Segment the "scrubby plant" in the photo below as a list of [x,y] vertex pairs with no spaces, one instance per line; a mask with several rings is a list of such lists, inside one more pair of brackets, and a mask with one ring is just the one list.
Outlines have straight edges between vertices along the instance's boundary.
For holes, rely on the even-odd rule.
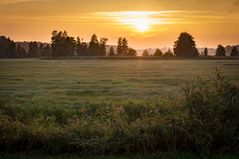
[[225,77],[221,72],[217,71],[216,77],[209,80],[204,80],[200,79],[186,82],[183,88],[183,103],[186,110],[188,114],[188,127],[187,127],[189,134],[188,138],[192,145],[194,149],[203,153],[208,153],[211,151],[219,149],[221,150],[228,151],[236,150],[238,148],[239,138],[238,132],[239,132],[239,89],[231,84]]

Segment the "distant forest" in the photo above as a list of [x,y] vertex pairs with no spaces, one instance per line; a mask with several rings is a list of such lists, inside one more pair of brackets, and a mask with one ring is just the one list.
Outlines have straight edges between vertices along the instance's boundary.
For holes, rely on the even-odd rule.
[[[57,57],[80,56],[137,56],[137,51],[131,47],[130,47],[127,39],[123,37],[119,37],[116,47],[107,45],[108,38],[99,38],[93,33],[89,43],[85,42],[79,37],[75,38],[68,35],[67,31],[53,31],[51,37],[51,43],[45,43],[33,41],[31,42],[15,42],[9,38],[4,36],[0,36],[0,58],[24,58],[47,57]],[[196,47],[196,44],[193,37],[189,33],[183,32],[174,43],[173,52],[169,48],[167,52],[163,52],[158,48],[153,51],[153,53],[146,49],[142,52],[142,56],[173,57],[188,57],[209,56],[209,48],[204,48],[200,53]],[[238,46],[229,46],[225,47],[219,44],[215,52],[215,56],[227,56],[226,52],[229,52],[229,56],[239,56]]]

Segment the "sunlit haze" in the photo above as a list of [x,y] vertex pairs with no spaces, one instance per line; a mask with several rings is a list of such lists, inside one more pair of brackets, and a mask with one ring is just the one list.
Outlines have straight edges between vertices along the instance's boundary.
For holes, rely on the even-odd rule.
[[171,47],[178,36],[180,32],[186,31],[192,34],[196,40],[199,47],[215,47],[219,44],[226,45],[233,45],[239,43],[239,0],[179,0],[116,0],[91,0],[87,1],[83,0],[0,0],[0,34],[8,36],[17,41],[41,41],[50,42],[51,32],[54,30],[66,30],[73,37],[79,36],[88,42],[91,36],[94,32],[98,37],[107,37],[109,40],[108,44],[116,44],[118,37],[125,37],[129,40],[129,44],[135,48],[139,48]]

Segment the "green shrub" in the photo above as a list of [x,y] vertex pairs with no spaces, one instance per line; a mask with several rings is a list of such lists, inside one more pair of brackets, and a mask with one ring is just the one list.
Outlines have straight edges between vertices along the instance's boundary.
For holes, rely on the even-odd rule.
[[187,129],[188,129],[189,140],[193,146],[193,148],[200,152],[207,153],[214,150],[221,149],[219,150],[229,151],[236,150],[239,145],[239,114],[239,89],[232,85],[225,77],[221,72],[217,72],[216,77],[206,81],[201,79],[186,82],[183,88],[183,103],[186,110],[188,114],[188,125]]

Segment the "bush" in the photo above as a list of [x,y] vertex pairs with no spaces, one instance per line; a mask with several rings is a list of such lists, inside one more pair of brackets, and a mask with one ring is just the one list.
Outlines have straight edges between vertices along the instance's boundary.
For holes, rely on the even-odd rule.
[[217,72],[216,77],[207,81],[200,79],[186,82],[183,88],[183,103],[186,110],[188,114],[188,125],[187,127],[189,140],[195,150],[205,153],[209,153],[211,151],[219,149],[225,151],[237,151],[239,144],[239,115],[238,117],[239,109],[239,89],[231,84],[225,77],[221,72]]

